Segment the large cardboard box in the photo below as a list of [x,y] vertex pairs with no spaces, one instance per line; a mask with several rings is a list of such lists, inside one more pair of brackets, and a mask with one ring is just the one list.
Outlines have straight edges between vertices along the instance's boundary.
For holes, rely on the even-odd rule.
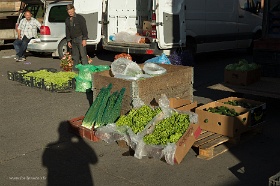
[[250,84],[254,83],[260,80],[261,74],[261,69],[259,68],[257,69],[243,72],[241,71],[234,71],[226,70],[225,68],[224,75],[224,79],[225,83],[233,84],[234,85],[241,85],[246,86]]
[[111,83],[113,86],[112,91],[117,91],[124,87],[126,89],[123,100],[121,114],[125,114],[132,109],[132,102],[133,98],[139,98],[147,105],[149,105],[157,100],[161,97],[161,94],[164,94],[168,97],[177,97],[186,99],[192,101],[193,99],[193,67],[169,65],[159,64],[167,70],[165,74],[145,79],[135,81],[131,80],[127,80],[115,78],[111,75],[111,71],[107,71],[99,72],[93,74],[93,86],[94,95],[98,94],[102,87],[104,87]]
[[195,108],[197,107],[197,103],[196,101],[192,102],[192,101],[186,99],[176,98],[171,98],[169,99],[170,103],[170,107],[180,111],[191,111]]
[[[249,121],[248,119],[249,124],[248,126],[252,127],[259,124],[263,123],[265,121],[266,111],[266,103],[265,103],[258,101],[243,98],[233,97],[229,97],[222,99],[216,101],[222,103],[223,103],[231,101],[236,101],[240,102],[249,103],[251,106],[251,108],[246,108],[250,110],[249,115]],[[241,106],[236,106],[239,107]]]
[[176,149],[174,159],[174,163],[178,163],[177,164],[181,163],[181,162],[191,148],[192,146],[199,136],[201,132],[201,129],[199,124],[190,124],[187,130],[184,134],[179,140],[176,144]]
[[[231,137],[235,137],[248,130],[249,121],[249,114],[248,109],[236,107],[230,105],[226,105],[215,101],[196,108],[195,111],[198,115],[198,122],[202,130],[203,129],[212,132],[220,134]],[[216,107],[218,106],[226,106],[226,107],[235,109],[236,112],[243,113],[241,115],[234,117],[223,115],[206,111],[203,109],[207,109],[210,107]]]
[[143,25],[142,34],[144,36],[150,37],[152,32],[152,26],[151,21],[143,21]]

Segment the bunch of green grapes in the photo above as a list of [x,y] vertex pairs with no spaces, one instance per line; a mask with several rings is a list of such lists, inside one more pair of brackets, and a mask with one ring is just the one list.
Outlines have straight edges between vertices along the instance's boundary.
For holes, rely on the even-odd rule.
[[142,131],[145,127],[157,114],[161,112],[161,110],[162,109],[158,108],[154,110],[148,106],[144,105],[138,109],[132,109],[127,115],[123,115],[117,120],[116,125],[119,126],[124,126],[126,125],[130,127],[135,134]]
[[147,135],[144,137],[144,141],[146,144],[155,145],[165,145],[168,143],[176,143],[186,131],[190,123],[189,116],[184,114],[174,113],[173,115],[163,120],[156,124],[155,129],[152,134]]

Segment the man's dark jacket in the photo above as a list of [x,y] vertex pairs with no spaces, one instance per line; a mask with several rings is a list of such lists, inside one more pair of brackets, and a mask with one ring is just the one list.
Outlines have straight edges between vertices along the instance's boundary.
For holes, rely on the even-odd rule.
[[66,18],[65,22],[66,24],[66,37],[67,41],[71,41],[71,39],[81,36],[82,36],[83,41],[88,39],[88,33],[86,25],[86,21],[84,17],[78,14],[75,14],[74,18],[73,16],[73,24],[71,27],[70,22],[70,17]]

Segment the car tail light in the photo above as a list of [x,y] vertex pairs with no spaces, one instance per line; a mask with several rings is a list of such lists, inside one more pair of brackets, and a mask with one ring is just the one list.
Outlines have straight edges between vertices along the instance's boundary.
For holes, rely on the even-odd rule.
[[152,24],[151,37],[153,38],[157,38],[156,23],[156,13],[153,13],[152,16]]
[[50,35],[51,33],[50,32],[50,28],[47,26],[41,26],[40,29],[40,35]]
[[148,49],[147,51],[146,49],[146,54],[154,54],[154,50],[150,49]]

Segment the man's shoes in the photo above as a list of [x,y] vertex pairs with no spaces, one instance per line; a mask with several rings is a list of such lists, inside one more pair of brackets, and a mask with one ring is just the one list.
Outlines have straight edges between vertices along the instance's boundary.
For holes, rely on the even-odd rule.
[[21,59],[24,61],[26,61],[26,58],[23,56]]
[[15,61],[17,62],[21,62],[24,61],[23,58],[19,58]]
[[20,59],[19,58],[19,56],[17,55],[13,58],[16,60]]

